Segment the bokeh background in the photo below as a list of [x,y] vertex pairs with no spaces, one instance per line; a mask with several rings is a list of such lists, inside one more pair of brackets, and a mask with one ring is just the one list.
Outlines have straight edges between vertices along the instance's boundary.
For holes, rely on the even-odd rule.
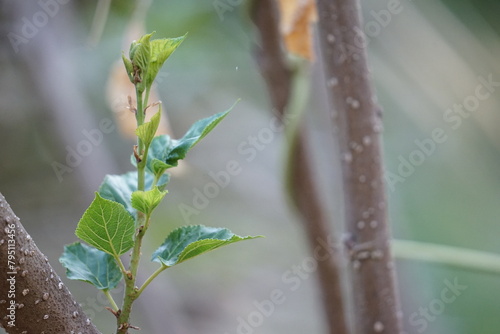
[[[144,255],[155,249],[172,228],[186,224],[222,225],[241,235],[262,234],[267,238],[235,245],[172,268],[155,281],[135,307],[134,322],[145,333],[191,333],[220,334],[249,333],[325,333],[326,328],[314,275],[301,279],[299,288],[292,291],[282,276],[309,256],[300,222],[288,205],[283,185],[286,144],[284,133],[274,132],[274,137],[251,157],[241,152],[262,129],[267,128],[273,116],[266,89],[253,57],[257,36],[248,14],[249,1],[209,0],[185,0],[181,1],[154,1],[146,14],[146,31],[156,31],[156,37],[174,37],[189,33],[184,43],[168,60],[158,79],[157,90],[168,115],[173,137],[180,137],[195,120],[225,110],[240,98],[238,105],[213,133],[191,151],[183,165],[173,174],[166,200],[157,213],[145,246]],[[367,32],[370,65],[384,115],[384,140],[386,171],[393,176],[419,147],[417,142],[429,142],[435,129],[442,129],[447,139],[427,151],[425,158],[402,177],[388,184],[393,237],[500,253],[500,130],[500,3],[493,0],[421,1],[417,0],[362,1],[365,24],[371,23]],[[127,47],[124,40],[135,7],[133,1],[112,2],[101,37],[96,39],[92,30],[97,1],[59,0],[57,11],[34,31],[24,27],[51,1],[24,3],[14,0],[1,1],[0,90],[0,189],[35,241],[103,334],[113,332],[114,318],[104,309],[105,299],[88,284],[67,280],[58,259],[65,244],[75,242],[74,228],[106,173],[117,174],[131,170],[130,154],[133,141],[123,135],[106,99],[110,70]],[[498,276],[409,261],[398,261],[399,286],[403,304],[406,333],[498,333],[500,322],[500,280]],[[333,222],[340,213],[338,167],[335,139],[325,106],[324,80],[318,62],[311,65],[310,99],[306,117],[316,173]],[[223,171],[230,160],[238,161],[242,169],[202,210],[186,219],[179,208],[184,204],[192,206],[194,194],[212,180],[209,173]],[[110,119],[116,127],[69,171],[58,178],[52,163],[64,163],[68,153],[86,139],[83,132],[98,129],[102,119]],[[284,302],[247,331],[238,328],[276,288],[284,291]],[[447,281],[466,286],[451,303],[439,303]],[[484,81],[493,81],[488,96],[474,105],[474,95]],[[142,266],[145,277],[156,268],[145,256]],[[448,110],[464,103],[474,110],[462,114]],[[396,3],[398,10],[389,17],[379,14]],[[421,308],[430,308],[430,317],[418,316]]]

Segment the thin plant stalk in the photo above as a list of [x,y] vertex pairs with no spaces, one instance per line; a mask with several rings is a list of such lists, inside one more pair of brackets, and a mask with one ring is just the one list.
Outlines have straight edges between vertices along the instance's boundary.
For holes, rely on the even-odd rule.
[[[130,326],[129,321],[133,303],[139,296],[142,291],[136,287],[137,271],[138,271],[141,254],[142,240],[146,232],[148,219],[144,213],[137,211],[137,233],[133,249],[131,255],[131,259],[129,269],[125,274],[125,288],[122,308],[117,317],[117,334],[126,334]],[[145,169],[147,158],[147,149],[141,139],[138,137],[136,156],[137,161],[138,183],[137,188],[140,192],[145,190]],[[143,124],[145,119],[145,107],[148,102],[148,93],[143,101],[143,93],[136,89],[137,102],[136,115],[137,127]]]

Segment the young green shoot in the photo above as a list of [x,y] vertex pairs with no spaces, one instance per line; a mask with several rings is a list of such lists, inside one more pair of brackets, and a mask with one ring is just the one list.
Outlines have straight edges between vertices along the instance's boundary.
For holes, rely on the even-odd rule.
[[[146,123],[146,112],[148,111],[150,90],[156,76],[167,59],[179,46],[186,36],[151,40],[152,33],[144,36],[131,44],[128,57],[122,55],[123,60],[128,77],[135,87],[137,104],[133,109],[136,120],[137,145],[133,147],[132,164],[136,167],[136,171],[118,175],[107,175],[96,194],[94,199],[78,223],[75,234],[85,243],[77,242],[67,246],[59,260],[66,269],[68,278],[88,282],[104,293],[110,304],[109,309],[116,318],[116,334],[127,334],[129,328],[138,328],[131,324],[131,313],[133,304],[151,282],[164,270],[194,257],[226,245],[259,237],[241,237],[224,228],[205,227],[201,225],[180,227],[170,232],[164,241],[152,255],[151,260],[160,265],[139,288],[137,280],[143,239],[152,221],[152,214],[168,192],[165,189],[169,179],[168,169],[175,167],[195,145],[213,130],[217,124],[227,116],[232,107],[228,110],[195,122],[181,139],[173,139],[166,135],[156,136],[161,116],[161,103],[157,113]],[[121,307],[117,304],[110,293],[123,279],[125,288]],[[123,264],[121,256],[130,251],[130,259],[128,267]]]

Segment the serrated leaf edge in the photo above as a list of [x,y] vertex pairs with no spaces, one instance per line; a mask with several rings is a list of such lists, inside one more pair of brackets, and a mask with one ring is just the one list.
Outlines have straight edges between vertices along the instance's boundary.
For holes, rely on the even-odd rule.
[[[90,227],[88,230],[92,231],[95,236],[110,245],[111,250],[112,248],[113,254],[104,249],[99,244],[95,245],[94,242],[90,242],[81,237],[81,235],[86,236],[89,240],[92,240],[87,232],[80,227],[80,222],[90,209],[93,203],[97,199],[97,195],[101,200],[108,201],[114,203],[123,207],[124,211],[123,213],[127,215],[130,219],[134,220],[125,207],[120,203],[113,200],[110,200],[103,197],[97,192],[95,192],[96,197],[94,199],[91,204],[84,213],[81,218],[79,222],[75,231],[76,236],[89,244],[93,247],[99,250],[109,254],[113,256],[119,256],[123,254],[133,247],[133,243],[128,247],[123,248],[124,242],[124,238],[130,229],[135,229],[135,224],[133,225],[125,232],[123,234],[120,241],[120,248],[118,252],[111,241],[111,240],[108,229],[104,226],[105,231],[108,238],[110,238],[109,240],[104,239],[96,233]],[[94,221],[96,224],[98,223]]]
[[[189,227],[195,228],[198,227],[207,227],[217,229],[225,230],[232,234],[232,236],[228,238],[222,239],[218,239],[210,238],[198,240],[192,242],[185,246],[174,263],[170,265],[166,264],[167,260],[166,260],[158,255],[152,258],[151,261],[156,262],[160,262],[164,266],[171,267],[180,263],[198,256],[213,250],[219,247],[213,247],[207,250],[207,251],[186,259],[186,251],[191,245],[208,241],[216,241],[224,243],[229,242],[233,243],[241,241],[254,239],[263,237],[262,235],[254,236],[246,236],[242,237],[235,234],[230,230],[228,228],[220,227],[205,226],[200,224],[196,225],[192,225],[182,226],[176,228],[170,232],[162,243],[157,249],[163,246],[163,245],[170,236],[177,231]],[[196,249],[192,249],[188,251],[191,252]],[[239,239],[232,241],[233,238]],[[169,253],[175,253],[173,251]]]
[[[72,278],[69,276],[70,272],[76,272],[65,265],[67,263],[63,260],[63,256],[67,252],[69,252],[68,247],[79,245],[88,247],[93,248],[98,251],[104,253],[102,254],[110,255],[113,260],[112,255],[108,254],[108,253],[94,247],[90,245],[83,244],[77,241],[71,244],[65,245],[63,254],[59,259],[59,261],[66,270],[66,275],[68,279],[81,281],[89,283],[95,287],[100,290],[108,290],[113,289],[117,286],[110,286],[104,289],[104,285],[94,273],[94,271],[88,266],[86,262],[83,262],[74,252],[70,252],[81,261],[79,262],[84,264],[87,271],[96,279],[94,280],[100,284],[97,286],[91,281],[84,279],[76,278]],[[109,271],[106,271],[106,274],[109,282]]]

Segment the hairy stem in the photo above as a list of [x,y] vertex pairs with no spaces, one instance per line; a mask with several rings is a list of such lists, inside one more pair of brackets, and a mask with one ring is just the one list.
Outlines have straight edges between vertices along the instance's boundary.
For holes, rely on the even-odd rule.
[[319,20],[319,33],[327,90],[333,109],[332,117],[338,130],[338,138],[342,162],[344,205],[347,232],[346,246],[351,266],[351,280],[355,311],[355,333],[401,333],[401,312],[394,268],[394,263],[390,250],[390,237],[383,172],[383,163],[380,136],[381,123],[379,108],[375,103],[374,90],[371,83],[365,49],[366,44],[361,27],[360,8],[359,0],[316,0]]

